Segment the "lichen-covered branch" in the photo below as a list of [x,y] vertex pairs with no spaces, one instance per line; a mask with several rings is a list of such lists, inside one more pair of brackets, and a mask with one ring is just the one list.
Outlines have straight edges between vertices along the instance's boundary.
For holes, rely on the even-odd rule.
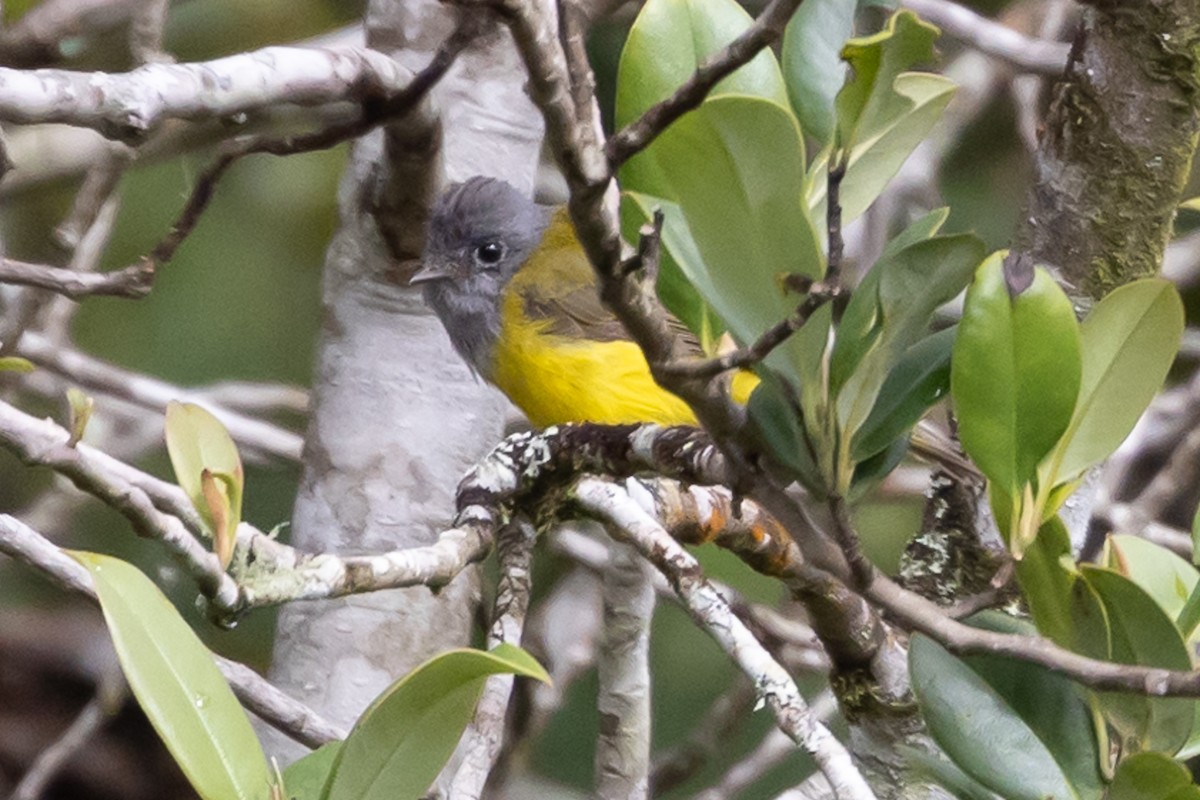
[[1040,262],[1058,267],[1078,297],[1094,300],[1125,282],[1158,273],[1178,202],[1188,178],[1200,128],[1200,7],[1192,0],[1091,0],[1087,5],[1066,74],[1055,87],[1036,158],[1036,178],[1017,237],[1018,245]]

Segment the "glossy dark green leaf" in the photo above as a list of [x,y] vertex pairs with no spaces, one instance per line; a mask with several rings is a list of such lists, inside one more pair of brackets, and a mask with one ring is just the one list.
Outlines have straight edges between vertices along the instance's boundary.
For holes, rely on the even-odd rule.
[[[1084,578],[1103,601],[1108,620],[1111,639],[1109,659],[1117,663],[1134,664],[1186,671],[1192,669],[1188,651],[1173,621],[1145,591],[1123,575],[1101,567],[1084,564],[1080,568]],[[1103,693],[1099,695],[1107,719],[1133,749],[1150,749],[1172,754],[1181,748],[1189,736],[1193,722],[1195,701],[1187,698],[1153,698],[1127,693]],[[1099,652],[1087,652],[1095,657],[1105,657]]]
[[136,567],[118,559],[97,553],[73,552],[72,556],[89,570],[124,674],[143,711],[197,793],[206,800],[265,800],[270,780],[267,762],[249,720],[213,661],[213,657],[159,589]]
[[1081,326],[1082,371],[1079,395],[1070,426],[1052,459],[1055,468],[1054,483],[1073,479],[1109,456],[1127,436],[1162,385],[1174,360],[1184,328],[1184,310],[1177,291],[1168,280],[1153,278],[1134,282],[1116,289],[1099,302]]
[[879,297],[879,285],[882,273],[897,254],[910,246],[934,236],[948,218],[949,208],[941,208],[930,212],[913,223],[889,242],[880,257],[856,287],[838,325],[837,335],[830,361],[830,387],[835,395],[876,340],[882,323],[882,310]]
[[805,436],[798,407],[785,381],[768,370],[760,369],[761,382],[751,395],[747,407],[752,435],[757,442],[788,475],[791,479],[800,481],[806,488],[822,497],[825,492],[825,484]]
[[725,330],[723,323],[689,280],[689,274],[702,279],[706,272],[690,231],[678,205],[670,201],[626,191],[622,196],[621,208],[622,236],[631,243],[637,243],[640,227],[650,222],[655,208],[661,208],[664,214],[662,252],[660,258],[657,288],[660,297],[665,306],[698,336],[706,352],[710,352],[715,342]]
[[838,422],[844,437],[854,437],[875,405],[884,381],[905,350],[926,333],[935,310],[958,294],[967,284],[986,251],[982,242],[972,235],[935,236],[900,250],[881,268],[878,280],[880,318],[878,338],[837,393]]
[[333,771],[325,796],[329,800],[395,800],[421,797],[443,767],[472,716],[485,679],[491,674],[510,673],[550,682],[543,668],[526,652],[510,645],[501,645],[491,651],[455,650],[435,656],[386,690],[362,715],[336,755]]
[[900,358],[883,383],[874,406],[864,423],[854,434],[851,455],[856,462],[860,462],[884,450],[894,440],[912,428],[931,406],[949,390],[950,360],[956,330],[952,328],[931,335],[909,348]]
[[1061,520],[1056,515],[1042,524],[1033,543],[1028,546],[1021,560],[1014,562],[1016,576],[1037,629],[1045,636],[1064,647],[1073,649],[1077,647],[1079,622],[1076,608],[1089,609],[1098,619],[1099,628],[1089,625],[1084,627],[1091,635],[1099,630],[1099,638],[1107,642],[1106,625],[1099,601],[1092,599],[1093,592],[1079,581],[1077,573],[1069,567],[1071,550],[1069,535]]
[[[930,733],[941,748],[964,772],[989,789],[1014,800],[1074,799],[1079,796],[1054,754],[1011,704],[976,671],[927,637],[918,633],[910,641],[909,658],[912,685]],[[1049,690],[1063,684],[1048,682],[1040,687]]]
[[319,800],[326,786],[338,753],[342,745],[342,741],[334,741],[326,744],[289,765],[283,772],[283,780],[288,800]]
[[[1004,699],[1047,747],[1075,790],[1083,797],[1098,797],[1105,783],[1100,770],[1101,749],[1096,737],[1091,701],[1087,693],[1075,683],[1038,665],[1016,659],[980,655],[967,657],[962,660],[980,675],[988,685]],[[997,611],[988,611],[969,619],[972,626],[996,632],[1021,635],[1034,635],[1038,631],[1027,622]]]
[[1039,463],[1059,440],[1069,424],[1078,394],[1081,369],[1080,336],[1072,305],[1051,277],[1038,267],[1031,285],[1014,298],[1010,297],[1002,272],[1003,253],[996,253],[981,265],[967,295],[953,355],[951,383],[962,445],[984,474],[1011,495],[1019,495],[1025,485],[1035,481]]
[[[725,47],[752,23],[751,17],[733,0],[650,0],[644,4],[631,29],[623,49],[618,70],[615,118],[618,129],[633,122],[650,107],[672,95],[704,59]],[[746,65],[715,86],[709,97],[731,94],[749,95],[767,98],[782,105],[788,102],[782,74],[773,53],[767,48]],[[677,200],[674,186],[656,159],[661,143],[657,142],[622,166],[620,176],[622,188]]]
[[882,450],[855,464],[849,492],[847,498],[852,504],[856,503],[879,484],[901,463],[909,448],[910,436],[906,434],[896,438]]
[[1200,800],[1200,789],[1195,786],[1186,767],[1161,753],[1145,752],[1134,754],[1123,759],[1118,765],[1105,800]]
[[835,126],[834,102],[847,76],[847,66],[840,56],[843,43],[853,35],[858,0],[805,0],[794,14],[785,31],[782,52],[783,70],[791,103],[804,131],[821,143],[829,143]]

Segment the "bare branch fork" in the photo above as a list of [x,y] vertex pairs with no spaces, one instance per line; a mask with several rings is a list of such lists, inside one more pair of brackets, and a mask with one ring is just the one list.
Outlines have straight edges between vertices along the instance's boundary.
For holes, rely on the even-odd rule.
[[217,184],[228,168],[243,157],[256,154],[287,156],[327,149],[349,140],[357,138],[386,123],[412,111],[447,72],[463,49],[467,47],[481,29],[479,17],[467,17],[446,40],[426,67],[402,88],[397,90],[369,81],[365,82],[366,93],[361,102],[362,112],[357,119],[310,133],[280,138],[260,137],[237,140],[225,146],[224,150],[199,176],[187,202],[169,232],[153,249],[146,259],[152,269],[170,261],[184,240],[191,234],[211,200]]

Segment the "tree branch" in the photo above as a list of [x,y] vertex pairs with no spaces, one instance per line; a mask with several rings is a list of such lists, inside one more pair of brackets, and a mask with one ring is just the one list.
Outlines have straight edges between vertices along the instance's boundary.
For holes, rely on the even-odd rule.
[[154,269],[148,264],[133,265],[122,269],[103,273],[85,272],[4,258],[0,260],[0,283],[5,283],[43,288],[72,299],[78,299],[89,296],[112,296],[130,298],[140,298],[149,294],[153,283]]
[[[304,705],[293,700],[245,666],[214,655],[218,667],[232,686],[239,699],[253,712],[295,740],[312,747],[337,739],[344,739],[348,732],[329,723]],[[81,593],[95,601],[95,591],[88,570],[50,542],[12,516],[0,513],[0,551],[32,567],[67,589]]]
[[1000,59],[1022,70],[1050,77],[1057,77],[1062,74],[1069,55],[1069,45],[1031,37],[981,15],[966,7],[946,0],[901,0],[901,5],[916,12],[925,19],[942,28],[944,32],[983,53]]
[[769,655],[729,609],[723,599],[708,583],[693,556],[671,538],[655,519],[633,500],[630,493],[639,490],[634,479],[622,487],[613,482],[584,476],[571,487],[570,494],[579,507],[613,527],[668,577],[693,617],[717,642],[750,678],[767,706],[771,708],[781,729],[810,754],[843,800],[875,798],[873,793],[855,766],[845,748],[811,712],[789,675]]

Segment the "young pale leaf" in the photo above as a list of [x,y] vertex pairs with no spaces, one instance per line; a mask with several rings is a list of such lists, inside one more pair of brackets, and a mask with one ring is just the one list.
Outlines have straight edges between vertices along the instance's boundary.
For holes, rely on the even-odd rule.
[[[1110,631],[1111,651],[1107,654],[1083,647],[1086,654],[1120,663],[1187,671],[1192,668],[1188,651],[1174,622],[1144,590],[1119,573],[1100,567],[1085,564],[1080,567],[1084,580],[1096,591],[1103,603]],[[1155,698],[1125,693],[1103,693],[1098,695],[1106,716],[1131,749],[1147,749],[1172,754],[1179,750],[1187,740],[1193,724],[1195,701],[1187,698]]]
[[1046,477],[1055,483],[1071,480],[1109,456],[1127,436],[1164,381],[1178,349],[1184,326],[1184,309],[1177,291],[1169,281],[1153,278],[1132,282],[1113,291],[1095,307],[1081,326],[1082,354],[1082,376],[1077,404],[1068,430],[1048,462],[1055,473]]
[[[863,137],[849,152],[846,172],[840,187],[840,200],[843,224],[855,220],[870,206],[896,174],[912,152],[926,137],[939,119],[956,91],[955,83],[941,76],[923,73],[906,73],[895,78],[895,92],[909,102],[907,110],[895,117],[881,121],[882,127],[871,135]],[[807,201],[815,219],[824,219],[826,214],[827,174],[830,149],[826,148],[811,165],[806,186]]]
[[1032,284],[1014,297],[1010,296],[1003,273],[1004,252],[989,257],[979,268],[967,295],[954,349],[951,374],[952,395],[959,420],[959,434],[964,448],[987,477],[1011,496],[1021,496],[1024,486],[1035,481],[1038,465],[1067,429],[1078,396],[1081,368],[1080,337],[1071,302],[1044,269],[1037,268]]
[[868,417],[854,435],[851,454],[854,461],[861,462],[882,451],[894,440],[910,429],[938,399],[949,390],[950,362],[956,329],[950,328],[927,337],[908,349],[888,374]]
[[288,800],[320,800],[323,792],[331,774],[336,757],[342,745],[342,741],[334,741],[326,744],[289,765],[283,772],[283,782]]
[[1142,752],[1128,756],[1121,761],[1105,796],[1106,800],[1200,800],[1200,788],[1193,784],[1191,776],[1186,767],[1160,752]]
[[1126,534],[1109,535],[1101,561],[1101,564],[1126,576],[1148,593],[1169,617],[1178,617],[1194,588],[1200,581],[1200,571],[1174,553],[1144,538]]
[[659,274],[656,288],[664,305],[697,335],[706,353],[711,353],[715,343],[725,331],[724,324],[691,282],[691,275],[700,280],[707,274],[687,223],[679,206],[671,201],[633,192],[624,192],[620,208],[623,237],[630,242],[636,242],[642,226],[651,222],[655,208],[661,209],[664,216]]
[[247,717],[214,663],[212,656],[167,599],[141,571],[129,563],[101,554],[74,551],[71,555],[91,572],[100,603],[124,674],[140,706],[198,794],[206,800],[266,800],[271,772]]
[[[924,635],[916,634],[910,642],[909,661],[913,688],[930,733],[941,748],[964,772],[988,788],[1007,798],[1059,798],[1073,800],[1080,796],[1052,752],[1007,700],[977,672]],[[1039,681],[1036,688],[1048,690],[1059,688],[1059,682]]]
[[837,127],[839,135],[838,147],[849,149],[910,109],[911,100],[895,91],[896,77],[918,64],[931,62],[933,58],[933,44],[940,32],[937,28],[922,21],[912,11],[900,11],[892,16],[885,30],[871,36],[848,41],[842,51],[842,57],[851,67],[851,78],[836,97]]
[[[735,0],[649,0],[641,9],[631,28],[622,52],[618,69],[615,119],[618,129],[630,124],[652,106],[672,95],[705,58],[721,50],[749,27],[753,20]],[[770,49],[765,49],[750,62],[714,87],[709,97],[731,94],[759,96],[784,105],[787,101],[787,92],[778,63]],[[656,142],[621,167],[620,183],[624,188],[674,200],[678,198],[672,183],[656,160],[660,144]]]
[[69,424],[70,436],[67,443],[70,448],[80,441],[83,436],[94,409],[94,398],[76,387],[68,387],[66,394],[69,411]]
[[840,55],[843,43],[853,34],[857,0],[805,0],[794,13],[785,31],[782,49],[783,70],[792,107],[804,131],[821,143],[828,143],[833,135],[835,123],[834,106],[836,95],[845,82],[847,67]]
[[513,674],[550,682],[545,670],[525,651],[510,645],[500,645],[491,651],[455,650],[434,657],[387,689],[362,715],[336,755],[332,776],[323,796],[324,800],[396,800],[421,797],[443,767],[472,716],[485,679],[492,674]]
[[[718,312],[738,341],[751,342],[794,310],[801,297],[784,292],[779,278],[793,272],[815,279],[824,274],[824,258],[800,196],[803,179],[803,147],[799,130],[790,112],[776,103],[753,97],[725,96],[709,100],[671,126],[657,142],[659,161],[678,193],[678,201],[703,259],[701,276],[689,276],[707,302]],[[779,364],[786,367],[787,359],[779,354]]]
[[0,372],[6,372],[29,373],[35,370],[35,365],[25,358],[13,356],[7,356],[5,357],[0,357]]
[[[209,412],[197,404],[173,402],[168,404],[165,419],[166,444],[177,481],[216,537],[232,537],[241,519],[244,473],[237,449],[224,426]],[[228,513],[219,526],[209,502],[212,489],[207,496],[203,476],[206,471],[213,475],[226,475],[230,484]]]

